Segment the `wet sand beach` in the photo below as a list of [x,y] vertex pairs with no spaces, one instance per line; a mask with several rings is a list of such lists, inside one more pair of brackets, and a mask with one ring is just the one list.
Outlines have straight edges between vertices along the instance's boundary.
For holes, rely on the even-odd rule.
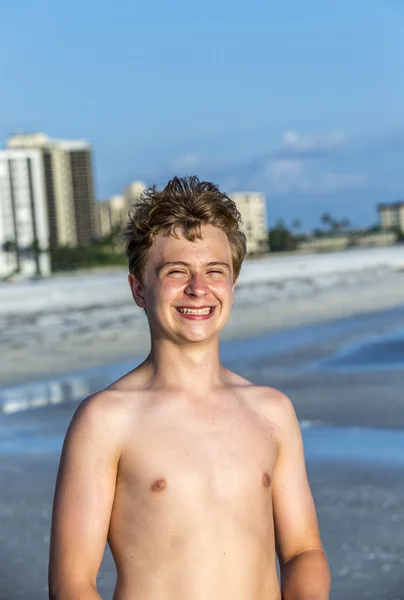
[[[333,575],[332,600],[404,600],[404,354],[404,307],[397,308],[244,339],[222,344],[222,355],[224,363],[257,382],[276,386],[291,395],[303,430],[309,476],[318,512],[322,534]],[[52,495],[60,448],[66,428],[77,403],[65,402],[58,405],[0,415],[0,480],[7,482],[0,490],[0,600],[21,599],[39,600],[46,597],[46,577]],[[103,599],[111,598],[115,577],[113,561],[107,550],[99,578],[99,588]],[[128,363],[91,371],[90,386],[101,387],[128,367]]]

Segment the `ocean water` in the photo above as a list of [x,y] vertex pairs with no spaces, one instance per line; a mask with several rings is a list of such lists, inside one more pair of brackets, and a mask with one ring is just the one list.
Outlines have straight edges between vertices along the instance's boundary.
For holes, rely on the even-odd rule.
[[292,329],[235,342],[228,342],[222,345],[222,360],[236,368],[257,360],[270,359],[285,354],[294,354],[297,350],[310,346],[328,344],[334,342],[336,347],[315,361],[306,363],[303,368],[318,370],[367,370],[404,369],[404,306],[399,306],[392,309],[380,311]]
[[323,363],[323,367],[341,371],[376,370],[381,370],[404,369],[404,330],[402,330],[390,335],[373,335],[362,341],[344,348],[333,356],[327,359]]
[[[388,370],[404,377],[404,306],[392,310],[276,333],[260,337],[224,343],[220,349],[224,364],[243,374],[252,369],[270,379],[272,375],[286,383],[296,377],[309,372],[308,391],[315,399],[317,382],[329,374],[343,381],[346,373],[362,375],[355,385],[360,386],[370,372],[383,374],[388,387]],[[139,360],[74,374],[55,380],[49,380],[3,390],[2,399],[9,402],[11,418],[3,417],[0,421],[0,454],[33,453],[60,453],[67,420],[54,421],[51,416],[57,404],[78,400],[104,387],[129,370],[143,359]],[[352,426],[338,427],[322,419],[321,400],[319,395],[318,419],[301,421],[307,460],[373,462],[394,465],[404,465],[404,429]],[[18,411],[31,406],[37,409],[25,411],[21,418]],[[350,392],[354,401],[357,390],[351,385]],[[404,414],[404,386],[402,396]]]
[[[327,427],[319,426],[307,427],[303,429],[303,436],[306,460],[314,460],[324,462],[353,462],[357,464],[371,464],[381,466],[404,467],[404,431],[396,430],[347,427]],[[10,424],[6,427],[0,427],[0,455],[25,455],[60,454],[64,437],[64,430],[52,432],[43,427],[39,421],[35,421],[30,428],[23,427],[17,423]]]

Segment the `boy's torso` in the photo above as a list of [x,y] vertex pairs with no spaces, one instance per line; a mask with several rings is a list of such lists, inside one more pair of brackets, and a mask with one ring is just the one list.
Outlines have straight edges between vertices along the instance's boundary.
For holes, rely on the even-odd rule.
[[276,419],[268,418],[271,390],[250,385],[239,385],[208,398],[195,400],[180,393],[152,390],[134,395],[122,391],[123,405],[127,415],[125,436],[118,469],[116,490],[109,531],[109,543],[117,566],[118,578],[114,600],[179,600],[225,600],[279,600],[280,592],[276,569],[272,497],[272,481],[278,450]]

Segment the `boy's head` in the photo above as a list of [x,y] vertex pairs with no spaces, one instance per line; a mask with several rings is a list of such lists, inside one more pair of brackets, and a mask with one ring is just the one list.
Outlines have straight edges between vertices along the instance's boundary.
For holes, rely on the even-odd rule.
[[174,177],[161,192],[154,186],[145,190],[133,206],[124,233],[130,273],[141,283],[144,274],[148,253],[157,235],[161,234],[167,236],[172,235],[176,238],[180,235],[189,241],[194,241],[202,238],[201,227],[205,225],[214,225],[226,235],[230,245],[232,257],[233,277],[237,279],[246,250],[246,238],[241,229],[241,217],[234,202],[212,183],[200,181],[196,176],[180,178]]

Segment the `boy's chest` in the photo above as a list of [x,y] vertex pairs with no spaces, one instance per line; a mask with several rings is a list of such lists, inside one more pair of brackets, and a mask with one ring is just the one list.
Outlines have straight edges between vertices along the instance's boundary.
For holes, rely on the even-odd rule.
[[245,415],[233,415],[223,418],[218,414],[204,415],[200,418],[158,419],[146,421],[133,442],[127,444],[120,466],[120,479],[125,488],[144,497],[193,497],[222,499],[235,498],[239,495],[246,497],[270,491],[278,449],[277,439],[273,428],[259,419],[246,418]]

